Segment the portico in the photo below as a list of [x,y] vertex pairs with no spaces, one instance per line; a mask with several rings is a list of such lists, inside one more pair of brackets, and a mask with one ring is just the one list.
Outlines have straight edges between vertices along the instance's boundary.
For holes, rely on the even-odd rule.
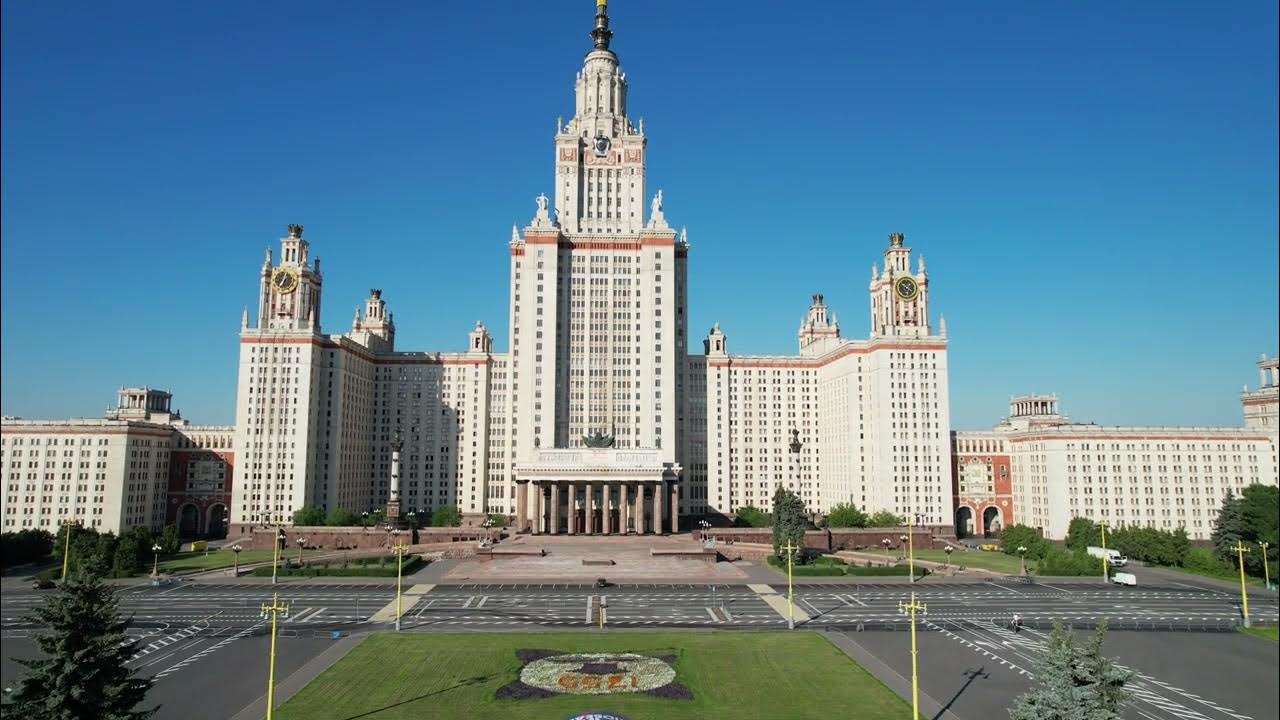
[[582,448],[575,449],[535,450],[530,461],[516,465],[517,499],[517,529],[535,534],[607,535],[677,532],[680,464],[663,461],[660,450],[627,450],[611,448]]

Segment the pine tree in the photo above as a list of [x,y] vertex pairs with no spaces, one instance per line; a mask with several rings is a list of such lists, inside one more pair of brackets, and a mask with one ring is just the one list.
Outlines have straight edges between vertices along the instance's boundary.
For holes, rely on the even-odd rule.
[[1050,636],[1047,647],[1037,664],[1038,686],[1018,699],[1010,712],[1010,720],[1120,720],[1124,707],[1133,696],[1124,688],[1133,673],[1118,666],[1102,654],[1102,644],[1106,629],[1103,623],[1085,647],[1077,647],[1070,632],[1061,626],[1056,626]]
[[5,707],[5,715],[21,716],[26,720],[142,720],[154,714],[157,709],[137,710],[152,684],[151,679],[135,677],[125,663],[135,654],[138,640],[125,637],[126,620],[120,618],[115,593],[100,579],[106,564],[96,561],[91,567],[71,575],[47,601],[33,612],[31,620],[48,628],[48,632],[37,635],[35,641],[46,657],[39,659],[14,659],[29,670]]
[[[802,548],[804,544],[804,534],[808,524],[803,501],[798,495],[779,484],[773,499],[773,541],[775,557],[785,561],[787,554],[783,548],[789,541],[794,547]],[[804,557],[801,552],[795,552],[794,562],[803,562]]]
[[1214,522],[1214,528],[1211,537],[1215,555],[1220,559],[1230,563],[1234,568],[1237,564],[1235,545],[1245,536],[1247,525],[1243,505],[1240,499],[1236,497],[1232,491],[1228,489]]

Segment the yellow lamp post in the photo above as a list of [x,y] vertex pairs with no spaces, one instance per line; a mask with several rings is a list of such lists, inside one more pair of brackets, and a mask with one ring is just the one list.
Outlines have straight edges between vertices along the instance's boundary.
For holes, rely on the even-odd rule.
[[782,548],[787,552],[788,592],[788,629],[794,629],[793,585],[792,582],[792,573],[794,552],[800,548],[793,545],[789,538],[786,545]]
[[1106,521],[1098,521],[1101,533],[1102,557],[1102,565],[1103,571],[1102,578],[1105,583],[1109,583],[1109,579],[1108,556],[1106,544]]
[[61,580],[65,581],[68,572],[69,564],[69,550],[72,531],[79,523],[72,519],[66,519],[63,523],[65,529],[64,544],[64,556],[63,560]]
[[1244,565],[1244,553],[1249,552],[1249,548],[1244,545],[1242,541],[1238,541],[1236,546],[1231,549],[1237,550],[1238,558],[1241,588],[1243,622],[1245,627],[1251,627],[1249,615],[1247,594],[1246,579]]
[[912,705],[913,711],[912,720],[917,720],[919,716],[919,697],[918,664],[917,660],[918,650],[916,635],[916,615],[918,611],[927,615],[927,606],[917,603],[916,594],[912,590],[910,603],[899,603],[899,612],[909,614],[910,620],[911,653],[912,659]]
[[281,545],[281,541],[286,537],[283,531],[279,526],[275,526],[273,530],[273,563],[272,584],[278,584],[278,571]]
[[1261,551],[1264,569],[1264,578],[1265,586],[1269,591],[1271,587],[1269,577],[1269,562],[1267,552],[1267,548],[1271,545],[1266,542],[1259,542],[1259,544]]
[[402,578],[403,556],[408,546],[398,540],[399,529],[392,531],[397,537],[397,541],[393,548],[397,554],[397,584],[396,607],[396,615],[395,628],[398,633],[401,629],[402,599]]
[[288,618],[288,605],[279,603],[278,593],[274,593],[271,605],[263,604],[261,610],[261,616],[264,620],[270,615],[272,624],[271,631],[268,688],[266,706],[266,720],[272,720],[274,708],[274,670],[275,666],[278,619],[281,615]]

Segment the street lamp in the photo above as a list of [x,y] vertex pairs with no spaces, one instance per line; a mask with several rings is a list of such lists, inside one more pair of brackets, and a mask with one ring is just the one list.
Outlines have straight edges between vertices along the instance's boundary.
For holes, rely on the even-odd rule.
[[891,539],[887,538],[883,538],[881,542],[883,544],[887,557],[889,554],[889,550],[891,543]]
[[1249,552],[1249,548],[1245,546],[1239,539],[1236,546],[1230,549],[1236,551],[1238,555],[1241,589],[1243,623],[1246,628],[1251,627],[1248,608],[1247,592],[1244,565],[1244,553]]
[[158,556],[163,547],[157,543],[152,546],[154,560],[153,561],[153,569],[152,578],[158,578]]
[[368,526],[369,512],[364,510],[361,515],[362,521],[361,519],[362,525],[365,529],[367,531]]
[[306,538],[298,538],[296,542],[297,542],[299,548],[298,563],[299,568],[301,568],[303,564],[303,552],[306,542]]
[[278,599],[278,593],[274,593],[271,605],[263,604],[261,608],[261,617],[265,620],[269,615],[272,622],[271,633],[268,690],[266,708],[266,720],[272,720],[274,708],[274,676],[278,619],[282,615],[287,618],[289,610],[287,603],[281,604]]
[[946,560],[945,566],[949,568],[949,563],[950,557],[955,548],[949,545],[944,548]]
[[1271,545],[1267,542],[1259,542],[1259,544],[1261,551],[1264,569],[1264,577],[1265,587],[1269,590],[1271,586],[1269,578],[1269,564],[1267,553],[1267,548]]
[[278,580],[277,574],[278,574],[279,559],[281,548],[281,542],[287,538],[282,528],[276,527],[273,536],[273,562],[272,585],[277,584]]
[[64,555],[61,579],[65,581],[68,570],[69,560],[69,550],[72,531],[79,523],[73,519],[68,519],[63,522],[65,535],[64,536]]
[[234,560],[233,577],[238,577],[238,556],[243,549],[241,545],[238,543],[230,547],[230,549],[234,554]]
[[407,548],[405,544],[399,541],[400,530],[398,528],[392,531],[395,538],[394,546],[393,547],[397,555],[397,579],[396,612],[395,628],[398,633],[401,628],[402,602],[402,582],[403,560],[404,553]]
[[923,604],[916,602],[916,595],[913,589],[909,603],[899,602],[899,612],[910,616],[911,651],[912,657],[912,687],[913,717],[919,718],[919,690],[917,656],[916,629],[916,618],[917,612],[927,614],[927,607]]
[[1020,546],[1016,549],[1020,555],[1021,561],[1021,574],[1026,575],[1027,572],[1025,560],[1025,555],[1028,550],[1027,546]]
[[406,518],[409,520],[410,528],[416,530],[417,526],[416,521],[416,511],[411,508],[406,514]]

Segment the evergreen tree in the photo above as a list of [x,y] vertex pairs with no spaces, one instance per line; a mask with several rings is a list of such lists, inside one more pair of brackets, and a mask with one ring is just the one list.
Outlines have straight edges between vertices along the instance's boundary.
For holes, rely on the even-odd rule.
[[[805,531],[808,525],[803,500],[795,493],[779,485],[773,498],[773,542],[775,556],[785,562],[788,553],[783,549],[788,543],[798,548],[803,548]],[[793,557],[793,562],[800,563],[804,562],[804,554],[797,550]]]
[[1215,554],[1218,558],[1230,563],[1234,568],[1237,563],[1236,553],[1234,549],[1236,545],[1244,536],[1247,529],[1243,506],[1240,499],[1236,497],[1232,491],[1228,489],[1214,522],[1214,527],[1211,538]]
[[48,632],[37,635],[35,641],[46,657],[39,659],[14,659],[29,670],[5,707],[6,715],[21,716],[26,720],[142,720],[154,714],[155,709],[137,710],[153,682],[148,678],[135,677],[125,663],[136,653],[138,641],[124,636],[126,621],[118,615],[118,599],[100,577],[106,566],[97,560],[86,563],[89,567],[72,575],[46,603],[34,611],[30,619],[48,628]]
[[1038,686],[1018,699],[1010,712],[1010,720],[1120,720],[1123,709],[1132,696],[1125,688],[1133,673],[1118,666],[1102,654],[1102,644],[1106,629],[1105,624],[1100,626],[1088,644],[1082,647],[1076,645],[1070,631],[1056,625],[1050,636],[1047,647],[1037,664]]

